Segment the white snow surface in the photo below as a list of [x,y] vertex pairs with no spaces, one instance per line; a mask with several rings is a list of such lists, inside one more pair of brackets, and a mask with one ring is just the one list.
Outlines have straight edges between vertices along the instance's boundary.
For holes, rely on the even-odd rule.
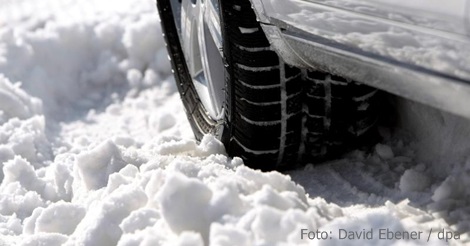
[[[306,245],[463,245],[469,243],[470,219],[470,162],[453,164],[449,174],[437,173],[431,166],[417,161],[414,154],[417,147],[411,142],[394,138],[388,129],[381,129],[385,140],[369,152],[357,150],[328,164],[317,166],[308,165],[303,169],[286,173],[272,172],[265,173],[245,167],[241,159],[228,157],[222,144],[209,134],[199,143],[194,140],[173,80],[154,2],[150,0],[42,0],[1,0],[0,23],[0,245]],[[395,231],[422,231],[420,240],[379,238],[379,229]],[[357,233],[373,229],[373,239],[342,240],[344,229]],[[301,230],[326,232],[329,236],[323,240],[302,237]],[[439,231],[458,235],[458,239],[442,240]]]

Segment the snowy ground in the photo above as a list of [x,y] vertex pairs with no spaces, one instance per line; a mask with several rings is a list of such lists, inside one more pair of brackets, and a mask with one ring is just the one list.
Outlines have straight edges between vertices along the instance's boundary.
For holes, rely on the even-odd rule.
[[[285,174],[274,172],[264,173],[244,167],[241,158],[227,158],[222,144],[209,135],[199,144],[194,141],[172,78],[153,0],[78,0],[0,0],[0,122],[0,245],[180,245],[341,245],[378,245],[463,244],[470,243],[470,162],[453,164],[447,173],[438,172],[430,165],[416,161],[414,152],[419,146],[392,136],[384,129],[385,142],[376,146],[373,154],[355,151],[343,159],[317,167],[312,166]],[[406,232],[421,239],[402,240],[388,239],[387,229],[394,232]],[[347,240],[345,232],[351,232],[361,239]],[[451,235],[457,238],[446,241],[438,238]]]

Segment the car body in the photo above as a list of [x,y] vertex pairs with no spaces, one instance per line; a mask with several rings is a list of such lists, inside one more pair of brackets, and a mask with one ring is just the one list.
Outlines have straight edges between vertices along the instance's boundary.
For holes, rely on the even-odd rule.
[[314,68],[345,77],[458,115],[470,118],[470,108],[467,103],[470,96],[470,0],[455,0],[445,3],[439,0],[376,0],[372,1],[356,0],[251,0],[256,14],[267,37],[277,52],[287,62],[296,66]]
[[[201,140],[205,134],[213,134],[223,143],[229,155],[241,157],[248,166],[265,170],[282,170],[296,168],[308,163],[316,164],[339,157],[348,151],[360,148],[368,149],[380,139],[376,126],[382,118],[403,117],[407,111],[399,109],[397,101],[389,100],[398,107],[389,107],[388,96],[383,91],[437,108],[439,113],[448,112],[470,118],[470,109],[467,105],[470,94],[470,20],[470,0],[457,0],[444,4],[437,0],[281,0],[158,0],[157,5],[176,83],[196,139]],[[437,117],[431,118],[421,117],[423,121],[434,121]],[[413,113],[418,117],[424,114]]]

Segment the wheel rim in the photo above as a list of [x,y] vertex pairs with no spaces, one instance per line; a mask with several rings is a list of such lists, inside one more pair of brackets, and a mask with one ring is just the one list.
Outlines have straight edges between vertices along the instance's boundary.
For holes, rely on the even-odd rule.
[[221,27],[219,15],[220,8],[218,0],[170,0],[176,27],[185,58],[186,64],[194,85],[201,101],[211,118],[217,120],[223,118],[223,106],[225,99],[225,94],[224,89],[225,85],[224,66],[222,48],[222,40]]

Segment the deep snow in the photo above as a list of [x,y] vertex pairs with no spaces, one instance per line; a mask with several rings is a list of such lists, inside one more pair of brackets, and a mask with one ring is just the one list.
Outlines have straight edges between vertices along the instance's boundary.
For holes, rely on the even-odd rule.
[[[343,158],[321,166],[308,165],[303,169],[283,174],[276,172],[264,173],[246,168],[240,158],[227,158],[223,145],[211,136],[206,136],[199,144],[194,140],[173,81],[154,4],[151,0],[20,1],[1,0],[0,17],[0,167],[0,245],[205,245],[340,245],[402,245],[427,244],[428,233],[432,230],[431,244],[447,244],[437,238],[441,230],[462,234],[458,240],[450,240],[451,244],[469,244],[470,218],[470,161],[454,164],[447,174],[437,173],[433,166],[417,161],[414,153],[421,147],[405,139],[396,138],[387,127],[381,131],[385,140],[370,153],[355,151]],[[422,231],[421,240],[395,240],[379,239],[380,228],[395,231]],[[340,229],[358,232],[374,229],[374,238],[349,241],[338,239]],[[327,240],[301,239],[301,229],[328,232]]]

